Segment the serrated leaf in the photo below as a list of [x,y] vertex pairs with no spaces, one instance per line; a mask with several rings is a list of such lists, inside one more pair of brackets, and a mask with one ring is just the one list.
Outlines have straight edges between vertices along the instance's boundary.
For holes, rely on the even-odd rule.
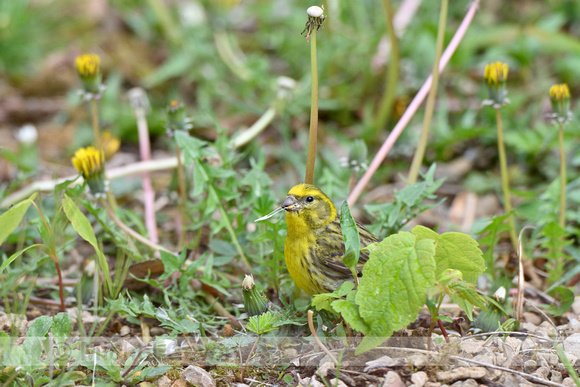
[[175,131],[175,139],[177,144],[183,151],[184,155],[192,160],[197,160],[201,159],[202,155],[202,151],[203,147],[208,143],[204,141],[191,136],[183,131]]
[[268,311],[258,316],[252,316],[246,326],[247,329],[259,335],[261,335],[277,328],[276,324],[277,316],[272,313]]
[[350,269],[354,276],[356,276],[356,268],[360,253],[360,239],[358,229],[356,223],[351,214],[347,201],[344,201],[341,207],[340,217],[342,233],[344,238],[345,252],[343,263]]
[[375,249],[370,252],[369,259],[363,268],[363,274],[355,299],[364,322],[369,326],[369,336],[388,337],[395,331],[405,326],[416,318],[420,308],[425,302],[427,289],[435,283],[435,247],[432,239],[417,240],[416,236],[408,232],[402,232],[391,236],[379,243]]
[[186,249],[183,249],[179,255],[180,256],[161,250],[160,253],[160,257],[164,267],[164,272],[159,278],[163,280],[171,276],[175,272],[180,272],[186,257]]
[[341,286],[331,293],[324,293],[316,295],[312,298],[311,304],[315,307],[317,311],[323,310],[327,310],[330,312],[336,312],[330,304],[334,301],[341,298],[346,295],[354,288],[354,284],[349,281],[345,281]]
[[482,251],[479,249],[477,241],[466,234],[454,232],[445,233],[440,235],[433,231],[423,226],[417,226],[411,231],[420,240],[430,239],[436,242],[436,252],[435,256],[436,266],[436,277],[438,278],[447,270],[452,269],[461,271],[464,280],[468,282],[475,283],[479,277],[486,269]]
[[360,314],[359,307],[355,302],[347,299],[334,300],[331,304],[332,308],[341,315],[344,319],[353,329],[366,335],[370,329]]
[[17,228],[25,214],[32,202],[36,197],[36,193],[24,200],[14,205],[8,209],[5,213],[0,216],[0,246],[4,242],[7,237]]

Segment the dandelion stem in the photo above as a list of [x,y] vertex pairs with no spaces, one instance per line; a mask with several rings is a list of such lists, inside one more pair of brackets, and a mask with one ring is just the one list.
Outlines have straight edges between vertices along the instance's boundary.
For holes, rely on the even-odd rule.
[[122,222],[114,213],[106,201],[101,197],[101,204],[106,210],[108,214],[115,224],[124,231],[138,241],[145,245],[154,250],[161,250],[169,253],[174,255],[174,253],[162,246],[147,239],[136,232]]
[[[498,148],[500,167],[502,187],[504,203],[504,209],[506,213],[510,213],[512,210],[510,195],[509,181],[507,165],[507,161],[504,141],[502,121],[501,119],[500,110],[496,108],[496,120],[498,136]],[[517,248],[518,244],[518,238],[517,238],[515,222],[512,214],[510,214],[508,218],[508,224],[510,228],[509,232],[511,241],[514,248]]]
[[[134,103],[134,113],[136,118],[138,131],[140,154],[141,160],[148,161],[151,159],[151,149],[148,125],[146,115],[146,110],[142,101],[146,99],[145,92],[141,89],[134,89],[137,96],[132,96],[137,102]],[[156,244],[159,240],[157,230],[155,211],[154,207],[155,195],[152,184],[151,178],[148,172],[142,172],[142,184],[144,196],[145,218],[145,222],[149,235],[150,240]]]
[[399,45],[397,36],[393,22],[393,12],[391,2],[390,0],[383,0],[383,5],[386,16],[387,31],[389,36],[391,48],[390,53],[390,57],[388,71],[385,84],[385,93],[380,103],[375,125],[375,133],[377,133],[385,126],[387,119],[390,115],[395,98],[395,94],[399,72],[399,59],[400,61]]
[[98,103],[96,99],[97,98],[93,98],[92,97],[91,102],[92,124],[94,136],[95,146],[97,149],[101,149],[102,143],[100,132],[98,112]]
[[[423,85],[417,93],[395,126],[387,137],[383,144],[373,159],[369,167],[365,172],[349,195],[348,202],[351,207],[355,204],[364,189],[378,168],[382,163],[398,138],[410,121],[416,112],[426,96],[431,85],[432,79],[430,75]],[[480,0],[473,0],[463,20],[442,56],[439,66],[439,73],[443,70],[465,35],[471,23],[480,4]]]
[[177,168],[178,184],[179,188],[180,202],[180,209],[181,227],[178,245],[181,249],[186,242],[186,213],[186,202],[187,198],[185,178],[180,147],[176,144]]
[[566,194],[567,177],[566,176],[566,159],[564,149],[564,135],[563,126],[560,122],[558,135],[559,141],[560,163],[560,199],[559,220],[559,224],[561,228],[565,227]]
[[306,170],[305,179],[305,184],[313,184],[314,171],[316,154],[318,122],[318,85],[317,62],[316,35],[316,28],[314,28],[310,34],[311,44],[311,109],[310,122],[309,139]]
[[415,152],[410,169],[408,179],[408,184],[410,185],[415,183],[417,179],[420,167],[423,161],[428,140],[429,133],[434,110],[438,84],[439,74],[439,64],[443,47],[443,43],[445,31],[448,5],[448,0],[442,0],[437,36],[435,58],[432,71],[432,83],[426,105],[422,129],[418,145]]

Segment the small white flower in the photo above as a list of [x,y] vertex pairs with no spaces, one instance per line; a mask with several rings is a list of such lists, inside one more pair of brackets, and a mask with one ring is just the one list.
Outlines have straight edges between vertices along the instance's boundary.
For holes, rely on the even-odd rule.
[[35,126],[31,124],[26,124],[17,131],[15,135],[16,139],[21,143],[25,145],[30,145],[36,142],[38,138],[38,132]]

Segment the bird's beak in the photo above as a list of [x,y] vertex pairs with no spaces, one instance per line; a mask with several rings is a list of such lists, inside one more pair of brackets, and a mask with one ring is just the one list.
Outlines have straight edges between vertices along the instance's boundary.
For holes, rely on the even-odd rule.
[[289,211],[299,211],[301,208],[297,200],[293,195],[289,195],[282,204],[281,206],[284,210]]

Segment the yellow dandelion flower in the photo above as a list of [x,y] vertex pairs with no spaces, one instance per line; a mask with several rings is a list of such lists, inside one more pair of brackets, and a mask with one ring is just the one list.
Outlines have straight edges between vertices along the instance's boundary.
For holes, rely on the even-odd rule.
[[508,65],[504,63],[498,62],[486,65],[485,69],[484,78],[488,84],[493,84],[497,86],[501,83],[507,81],[508,71]]
[[81,173],[83,177],[87,182],[93,195],[97,196],[104,195],[107,190],[107,185],[104,178],[104,152],[91,146],[86,148],[82,148],[76,151],[74,156],[71,161],[75,169]]
[[76,58],[75,63],[76,68],[83,85],[85,92],[95,95],[99,95],[102,90],[100,65],[101,61],[99,56],[95,54],[84,54]]
[[484,73],[484,78],[488,91],[489,99],[484,101],[484,105],[490,105],[497,109],[510,102],[506,97],[507,93],[506,84],[508,73],[508,65],[500,62],[496,62],[486,65]]
[[571,118],[570,105],[570,92],[569,88],[566,83],[553,85],[550,89],[549,92],[550,101],[552,106],[552,113],[551,117],[558,122],[563,123],[567,122]]

